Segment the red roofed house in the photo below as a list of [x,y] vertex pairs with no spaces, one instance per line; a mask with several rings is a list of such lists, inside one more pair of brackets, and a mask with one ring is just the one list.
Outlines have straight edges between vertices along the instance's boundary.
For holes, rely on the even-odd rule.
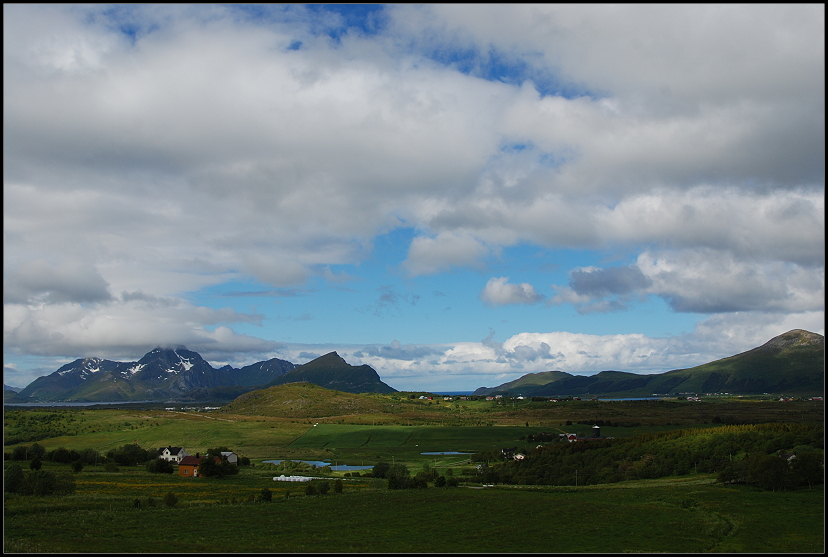
[[184,456],[179,463],[179,476],[186,477],[198,477],[198,469],[200,462],[200,458],[196,456]]
[[[202,459],[198,454],[195,456],[185,456],[179,463],[179,476],[184,477],[198,477],[198,468]],[[222,462],[221,458],[214,456],[213,458],[217,464]]]

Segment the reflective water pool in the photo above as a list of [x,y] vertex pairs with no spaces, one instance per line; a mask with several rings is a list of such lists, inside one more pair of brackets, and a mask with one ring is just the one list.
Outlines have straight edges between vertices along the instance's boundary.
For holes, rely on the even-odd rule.
[[[295,460],[292,462],[299,462],[318,467],[330,466],[332,471],[346,471],[365,470],[372,469],[373,465],[366,466],[354,465],[332,465],[330,462],[318,461]],[[283,460],[267,460],[262,463],[268,463],[279,464],[285,461]]]

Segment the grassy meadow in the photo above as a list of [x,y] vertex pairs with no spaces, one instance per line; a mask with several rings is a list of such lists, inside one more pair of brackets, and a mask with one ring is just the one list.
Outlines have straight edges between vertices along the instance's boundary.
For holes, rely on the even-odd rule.
[[[102,453],[135,442],[143,447],[182,446],[191,453],[223,445],[254,461],[234,477],[192,478],[148,473],[143,466],[122,466],[113,473],[89,464],[74,476],[76,490],[68,496],[4,495],[4,550],[11,552],[700,552],[821,552],[824,546],[824,486],[780,492],[765,491],[753,486],[719,484],[715,475],[701,473],[589,486],[484,486],[475,475],[471,455],[420,455],[440,451],[472,452],[528,445],[524,437],[544,431],[589,434],[592,420],[612,421],[614,425],[601,427],[604,436],[625,437],[691,427],[702,429],[724,423],[823,423],[823,403],[811,401],[783,403],[768,400],[642,401],[627,402],[435,401],[410,400],[400,395],[373,395],[369,414],[349,414],[333,400],[318,399],[318,416],[292,416],[237,406],[233,411],[166,410],[158,407],[20,409],[6,406],[4,416],[5,451],[36,442],[46,448],[93,449]],[[261,461],[292,458],[371,466],[379,460],[406,464],[414,474],[427,464],[441,475],[460,479],[459,487],[390,491],[385,480],[334,472],[311,483],[327,482],[331,490],[326,495],[305,495],[306,484],[273,481],[280,468]],[[43,469],[68,473],[69,465],[43,461]],[[168,508],[161,500],[172,492],[178,503]],[[264,488],[273,494],[270,503],[260,500]],[[335,479],[342,480],[343,493],[333,493]],[[289,399],[294,405],[298,391],[289,389]]]
[[[225,479],[148,478],[136,470],[128,470],[111,477],[101,477],[104,473],[80,473],[77,494],[61,497],[7,498],[5,508],[4,550],[31,552],[605,552],[821,552],[823,545],[823,490],[770,493],[751,488],[718,486],[712,477],[706,475],[578,488],[463,487],[389,492],[379,480],[362,479],[346,481],[343,493],[305,496],[301,484],[274,483],[268,476],[250,471]],[[180,500],[175,507],[134,508],[133,498],[159,497],[172,489]],[[273,490],[273,500],[268,503],[249,501],[264,487]]]

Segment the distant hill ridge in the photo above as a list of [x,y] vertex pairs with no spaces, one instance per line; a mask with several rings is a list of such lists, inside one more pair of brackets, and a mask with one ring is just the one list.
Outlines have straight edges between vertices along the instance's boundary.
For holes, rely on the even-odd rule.
[[369,394],[348,393],[326,388],[307,382],[290,382],[256,390],[243,394],[219,410],[219,413],[262,416],[304,418],[314,418],[373,413],[378,414],[391,411],[399,411],[399,404],[395,405],[381,397],[373,397]]
[[495,387],[482,387],[475,390],[475,395],[507,394],[517,396],[593,396],[638,397],[662,394],[726,392],[736,394],[784,393],[794,395],[823,395],[825,370],[824,336],[800,329],[794,329],[776,337],[758,347],[736,355],[691,368],[674,370],[659,374],[643,375],[617,371],[603,371],[593,376],[577,376],[561,371],[553,371],[529,374]]
[[303,365],[297,367],[271,381],[267,386],[272,386],[298,382],[309,382],[333,390],[356,393],[389,393],[397,391],[381,381],[376,371],[368,365],[351,366],[335,352],[331,352]]
[[378,374],[369,366],[350,366],[334,352],[301,366],[276,358],[256,363],[237,369],[230,366],[215,369],[198,354],[181,345],[174,348],[155,348],[136,362],[120,362],[96,358],[82,358],[65,365],[49,375],[40,377],[18,393],[4,391],[4,402],[69,401],[78,402],[183,401],[231,400],[248,391],[273,384],[303,381],[346,392],[394,392],[395,390],[381,381]]

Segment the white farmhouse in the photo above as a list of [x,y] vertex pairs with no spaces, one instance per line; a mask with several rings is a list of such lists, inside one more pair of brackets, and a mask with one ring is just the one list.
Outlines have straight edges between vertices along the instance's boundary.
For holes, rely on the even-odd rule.
[[181,447],[175,447],[169,446],[164,448],[159,449],[157,458],[159,458],[178,464],[186,456],[191,456]]

